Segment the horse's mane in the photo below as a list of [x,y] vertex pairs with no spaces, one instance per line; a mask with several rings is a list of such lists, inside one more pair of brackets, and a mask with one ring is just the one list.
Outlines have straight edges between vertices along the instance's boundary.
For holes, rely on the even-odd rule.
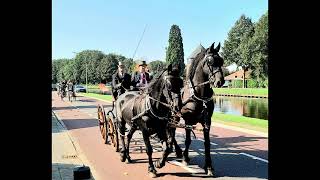
[[152,89],[156,88],[161,85],[159,84],[161,83],[158,83],[160,78],[164,75],[164,72],[168,69],[164,69],[158,76],[152,79],[150,83],[149,83],[147,88],[143,90],[145,91],[144,92],[149,93],[153,90]]
[[192,60],[188,63],[187,67],[186,76],[187,80],[191,79],[193,77],[198,64],[199,64],[199,63],[203,58],[205,54],[205,51],[202,51],[198,53],[195,58],[191,59]]

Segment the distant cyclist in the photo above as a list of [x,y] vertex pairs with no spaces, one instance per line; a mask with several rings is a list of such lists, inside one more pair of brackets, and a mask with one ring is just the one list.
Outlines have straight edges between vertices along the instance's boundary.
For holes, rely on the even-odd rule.
[[70,80],[69,80],[66,86],[67,86],[68,93],[68,97],[69,101],[72,101],[72,99],[74,96],[74,85],[72,81]]

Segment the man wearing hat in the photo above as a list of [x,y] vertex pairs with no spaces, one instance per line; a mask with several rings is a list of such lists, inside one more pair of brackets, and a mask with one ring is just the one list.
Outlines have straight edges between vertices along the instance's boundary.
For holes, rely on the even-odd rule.
[[125,73],[125,67],[123,63],[121,62],[119,62],[118,67],[118,69],[115,74],[112,75],[112,94],[115,100],[117,99],[117,97],[124,93],[125,93],[125,91],[130,89],[131,83],[131,76],[127,73]]
[[146,68],[147,66],[146,61],[142,61],[140,62],[139,63],[139,71],[133,73],[131,78],[132,84],[134,88],[142,88],[147,86],[151,79],[150,80],[150,76],[148,72],[146,72]]

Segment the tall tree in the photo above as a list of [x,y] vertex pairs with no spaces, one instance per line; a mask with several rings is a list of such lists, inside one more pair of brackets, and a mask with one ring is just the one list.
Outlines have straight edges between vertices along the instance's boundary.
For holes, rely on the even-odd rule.
[[75,74],[76,80],[80,83],[85,83],[86,81],[86,71],[87,69],[88,76],[88,80],[93,81],[96,73],[95,68],[94,62],[96,62],[101,59],[105,56],[103,52],[95,50],[84,50],[77,54],[75,58],[75,62],[74,66],[75,70]]
[[255,32],[252,38],[252,43],[253,55],[252,59],[253,63],[253,74],[257,79],[259,82],[264,80],[268,78],[268,11],[263,15],[262,15],[258,22],[255,25]]
[[222,54],[225,61],[226,65],[231,65],[229,64],[236,63],[238,67],[239,65],[244,70],[243,79],[243,87],[247,87],[245,85],[245,73],[251,65],[252,63],[251,59],[248,59],[248,57],[252,56],[252,52],[250,48],[249,49],[247,45],[254,33],[254,27],[252,22],[250,18],[246,17],[245,15],[241,15],[241,17],[237,20],[235,24],[231,29],[228,34],[228,36],[224,43],[223,52]]
[[100,81],[104,81],[109,82],[112,80],[112,75],[116,72],[118,64],[118,59],[123,59],[123,57],[119,57],[118,55],[112,54],[108,54],[102,59],[101,59],[99,68],[98,72],[99,70]]
[[55,59],[57,60],[52,60],[52,79],[53,83],[55,83],[59,82],[63,80],[66,80],[64,67],[71,61],[73,60],[71,59]]
[[180,27],[176,25],[172,25],[170,30],[169,37],[169,41],[168,39],[169,45],[166,51],[166,63],[168,64],[172,63],[174,66],[178,66],[180,69],[180,75],[182,75],[185,67],[184,60],[184,54],[182,38],[181,33]]

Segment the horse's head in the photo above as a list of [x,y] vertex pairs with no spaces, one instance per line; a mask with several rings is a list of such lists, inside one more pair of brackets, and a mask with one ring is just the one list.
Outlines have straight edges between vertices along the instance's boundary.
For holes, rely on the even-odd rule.
[[225,83],[223,73],[221,68],[223,64],[223,59],[219,54],[220,46],[220,42],[216,48],[214,48],[214,42],[206,51],[203,60],[203,70],[206,75],[208,75],[210,82],[214,87],[220,87]]
[[171,63],[167,68],[167,73],[164,77],[165,81],[164,82],[165,86],[165,90],[163,90],[169,92],[167,93],[164,92],[165,97],[166,95],[169,97],[166,97],[167,101],[173,106],[175,111],[179,111],[181,108],[182,104],[181,93],[181,89],[183,86],[183,80],[180,78],[179,73],[180,75],[180,70],[177,66],[175,67],[171,66],[173,65]]
[[[149,94],[154,98],[158,100],[171,106],[171,111],[179,111],[182,105],[181,95],[181,91],[180,91],[183,86],[183,81],[180,77],[179,75],[180,71],[179,68],[173,67],[171,63],[159,76],[152,80],[152,81],[149,85],[149,86],[146,90],[148,94]],[[159,111],[165,112],[160,107]],[[157,103],[156,101],[152,101],[152,103]]]

